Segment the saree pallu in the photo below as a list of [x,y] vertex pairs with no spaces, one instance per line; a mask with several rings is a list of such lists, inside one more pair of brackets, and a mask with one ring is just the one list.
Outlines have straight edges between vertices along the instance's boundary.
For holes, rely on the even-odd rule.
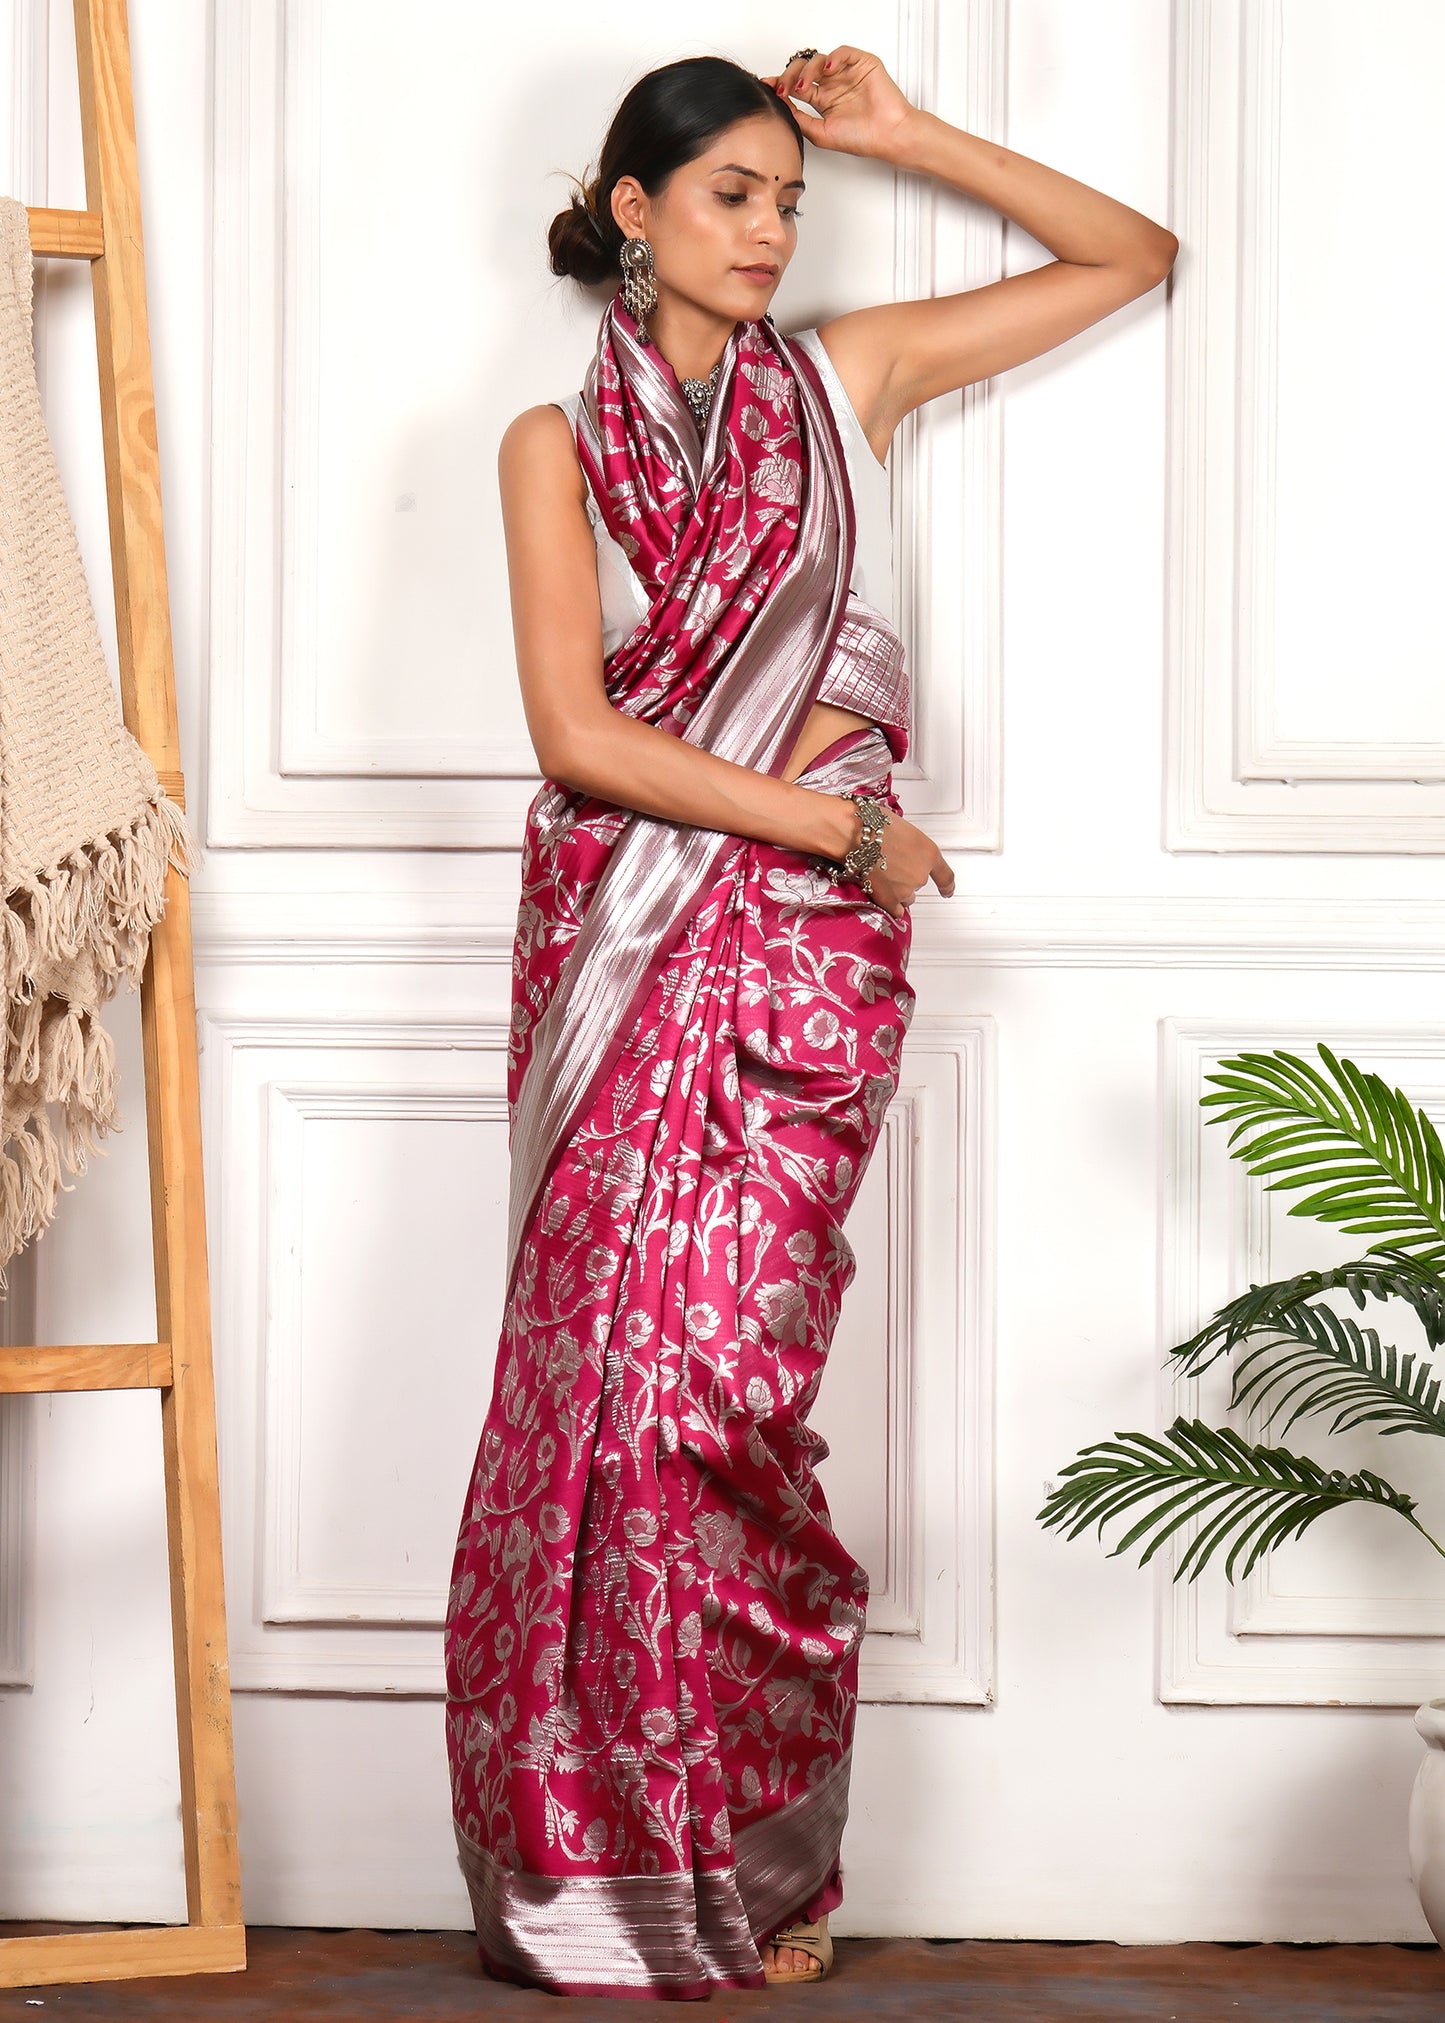
[[[543,1189],[509,1309],[456,1562],[448,1624],[448,1735],[461,1859],[487,1970],[563,1993],[705,1998],[714,1987],[763,1987],[758,1941],[795,1915],[817,1917],[843,1900],[840,1861],[868,1575],[835,1535],[815,1466],[829,1450],[808,1420],[855,1257],[843,1228],[894,1093],[915,996],[906,979],[912,917],[896,922],[851,882],[833,886],[792,850],[739,837],[678,937],[612,1067]],[[818,755],[799,782],[826,792],[872,791],[901,815],[882,732],[856,729]],[[529,854],[540,878],[552,872],[540,831]]]

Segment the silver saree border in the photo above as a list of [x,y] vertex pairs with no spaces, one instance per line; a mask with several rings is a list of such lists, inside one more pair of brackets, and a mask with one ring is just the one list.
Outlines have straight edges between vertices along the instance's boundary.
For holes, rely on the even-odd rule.
[[671,1989],[756,1977],[762,1966],[757,1942],[814,1897],[836,1868],[847,1814],[852,1744],[832,1768],[791,1804],[735,1833],[733,1863],[719,1868],[652,1877],[546,1876],[507,1868],[455,1826],[460,1863],[468,1889],[480,1947],[498,1966],[543,1984]]
[[[556,1156],[643,1007],[657,966],[735,835],[632,812],[615,842],[534,1038],[512,1121],[506,1307],[510,1307],[525,1229]],[[785,764],[822,682],[848,599],[856,530],[843,446],[817,366],[770,324],[774,341],[794,365],[804,456],[805,493],[798,533],[784,571],[744,631],[680,736],[724,758],[770,774]],[[739,327],[729,339],[703,439],[679,390],[615,314],[615,297],[603,315],[648,413],[651,430],[696,490],[724,453],[722,428],[737,360]],[[597,355],[593,354],[578,415],[578,430],[595,461],[598,446]]]

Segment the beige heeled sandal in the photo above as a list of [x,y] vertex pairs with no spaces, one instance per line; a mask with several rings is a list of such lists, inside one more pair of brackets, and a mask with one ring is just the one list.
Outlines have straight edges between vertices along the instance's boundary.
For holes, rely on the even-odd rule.
[[833,1961],[832,1941],[827,1928],[827,1912],[817,1921],[797,1920],[767,1936],[764,1943],[774,1946],[791,1946],[808,1953],[816,1964],[806,1969],[764,1969],[765,1981],[770,1984],[809,1982],[823,1978],[831,1968]]

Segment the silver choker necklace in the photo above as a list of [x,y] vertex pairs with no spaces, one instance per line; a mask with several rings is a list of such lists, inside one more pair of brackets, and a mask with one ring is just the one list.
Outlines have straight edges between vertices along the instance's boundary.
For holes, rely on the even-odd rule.
[[680,380],[681,390],[691,409],[701,433],[705,430],[712,400],[721,370],[722,360],[718,361],[706,380],[687,378]]

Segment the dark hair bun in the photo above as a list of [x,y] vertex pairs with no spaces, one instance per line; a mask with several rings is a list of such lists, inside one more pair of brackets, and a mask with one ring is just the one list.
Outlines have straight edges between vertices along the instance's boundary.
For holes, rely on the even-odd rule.
[[[573,197],[567,208],[558,213],[549,227],[548,238],[551,271],[558,276],[572,278],[586,285],[597,284],[620,272],[614,248],[605,240],[584,193]],[[614,238],[620,238],[609,212]]]

